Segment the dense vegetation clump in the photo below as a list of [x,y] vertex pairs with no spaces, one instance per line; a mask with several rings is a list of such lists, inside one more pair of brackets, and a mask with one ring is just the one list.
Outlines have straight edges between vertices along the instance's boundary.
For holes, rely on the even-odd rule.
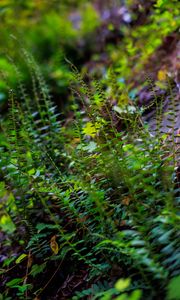
[[[34,20],[27,42],[33,44],[38,35],[38,43],[42,46],[47,40],[51,42],[47,51],[39,52],[39,64],[36,63],[32,55],[23,47],[18,38],[14,37],[18,50],[3,59],[2,78],[0,82],[3,112],[0,126],[0,226],[2,230],[0,234],[1,247],[0,262],[0,299],[6,300],[17,299],[66,299],[137,300],[144,299],[151,300],[155,299],[178,300],[180,295],[179,218],[180,182],[179,167],[179,116],[178,77],[176,55],[176,39],[178,20],[178,6],[176,1],[157,1],[143,6],[136,1],[127,1],[119,7],[122,27],[119,31],[115,9],[117,4],[95,1],[91,4],[87,1],[71,1],[60,4],[55,0],[53,4],[30,1],[26,4],[14,4],[22,22],[19,26],[24,33],[27,28],[27,16],[31,17],[29,22]],[[169,36],[173,36],[174,46],[163,58],[166,64],[157,66],[154,64],[155,54],[160,55],[164,44]],[[9,1],[4,1],[2,12],[8,33],[14,21],[14,13]],[[62,39],[61,53],[69,54],[60,68],[56,64],[56,36]],[[52,82],[52,93],[50,92],[43,75],[47,75],[51,67],[55,76]],[[102,33],[100,50],[97,45],[97,32]],[[64,96],[67,103],[61,102],[62,110],[57,99],[58,95]],[[49,23],[53,18],[55,22],[52,31]],[[59,22],[66,30],[59,33]],[[33,7],[37,7],[37,19],[33,14]],[[143,44],[146,38],[155,44]],[[48,61],[48,67],[44,64],[43,54]],[[150,70],[151,78],[145,72],[146,67]],[[173,57],[173,64],[170,63],[168,54]],[[162,22],[160,27],[155,26],[157,21]],[[138,21],[139,14],[143,16],[141,22]],[[75,49],[78,44],[83,48],[79,50]],[[20,53],[21,63],[16,59]],[[73,51],[77,54],[71,59]],[[41,16],[42,11],[48,14]],[[150,57],[153,63],[148,62]]]

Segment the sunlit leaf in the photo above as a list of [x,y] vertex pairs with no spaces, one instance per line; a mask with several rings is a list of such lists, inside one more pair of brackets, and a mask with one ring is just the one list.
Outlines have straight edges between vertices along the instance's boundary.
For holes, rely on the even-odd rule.
[[8,215],[3,215],[0,220],[0,227],[1,227],[3,231],[11,233],[15,231],[15,229],[16,229],[14,224],[11,219]]
[[130,278],[126,278],[128,279],[120,279],[116,282],[115,287],[118,291],[123,291],[130,286],[131,281]]
[[101,123],[100,125],[97,121],[94,125],[92,122],[87,122],[84,128],[83,129],[83,133],[86,135],[93,137],[95,137],[95,136],[99,131],[100,127],[101,129]]
[[27,257],[27,254],[23,254],[25,253],[22,254],[17,258],[15,262],[17,263],[15,264],[19,264],[23,259]]

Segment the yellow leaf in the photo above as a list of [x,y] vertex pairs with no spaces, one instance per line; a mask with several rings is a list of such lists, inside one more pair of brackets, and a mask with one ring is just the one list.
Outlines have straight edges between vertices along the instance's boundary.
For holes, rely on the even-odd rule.
[[59,250],[59,247],[57,242],[56,241],[56,235],[55,235],[51,238],[50,243],[50,245],[51,249],[55,255],[57,255]]
[[165,81],[167,77],[167,73],[166,69],[162,69],[158,71],[157,77],[159,81]]
[[25,257],[27,257],[27,254],[22,254],[16,259],[15,263],[16,261],[16,264],[18,264],[23,260],[24,260]]
[[86,135],[90,135],[88,136],[94,137],[98,132],[101,126],[97,121],[94,125],[92,122],[87,122],[84,128],[83,129],[83,133]]
[[72,145],[74,145],[74,146],[80,143],[81,142],[80,138],[73,138],[72,141]]

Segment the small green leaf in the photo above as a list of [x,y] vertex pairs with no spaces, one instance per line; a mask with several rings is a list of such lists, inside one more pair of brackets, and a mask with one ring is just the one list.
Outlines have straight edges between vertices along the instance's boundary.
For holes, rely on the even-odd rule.
[[116,300],[128,300],[129,298],[127,293],[123,293],[125,294],[119,295],[119,296],[114,299]]
[[32,285],[30,284],[24,284],[21,286],[17,286],[18,289],[20,293],[23,293],[28,290],[32,289]]
[[15,260],[15,257],[9,257],[11,258],[6,258],[3,263],[3,267],[9,266],[11,263],[12,262]]
[[137,300],[141,299],[142,293],[142,291],[138,289],[136,290],[131,293],[130,300]]
[[35,169],[33,168],[29,170],[28,173],[29,175],[33,175],[35,173]]
[[178,276],[177,276],[171,279],[170,283],[168,285],[167,300],[180,300],[180,275]]
[[131,281],[130,278],[126,278],[128,279],[120,279],[116,282],[115,287],[119,292],[120,290],[120,292],[125,290],[125,289],[129,287]]
[[33,265],[31,269],[31,275],[34,277],[38,274],[42,272],[43,272],[44,268],[45,270],[46,264],[46,263],[39,265],[37,264]]
[[6,283],[6,286],[12,288],[16,286],[18,286],[16,285],[22,282],[22,278],[16,278]]

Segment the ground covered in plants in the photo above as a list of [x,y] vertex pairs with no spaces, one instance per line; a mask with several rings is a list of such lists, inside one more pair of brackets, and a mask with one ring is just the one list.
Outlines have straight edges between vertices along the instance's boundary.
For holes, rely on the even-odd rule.
[[96,0],[28,1],[0,0],[0,7],[0,148],[0,300],[87,300],[180,300],[180,217],[179,213],[180,193],[180,80],[179,68],[180,44],[179,40],[180,14],[180,3],[175,0],[140,1],[132,0]]

